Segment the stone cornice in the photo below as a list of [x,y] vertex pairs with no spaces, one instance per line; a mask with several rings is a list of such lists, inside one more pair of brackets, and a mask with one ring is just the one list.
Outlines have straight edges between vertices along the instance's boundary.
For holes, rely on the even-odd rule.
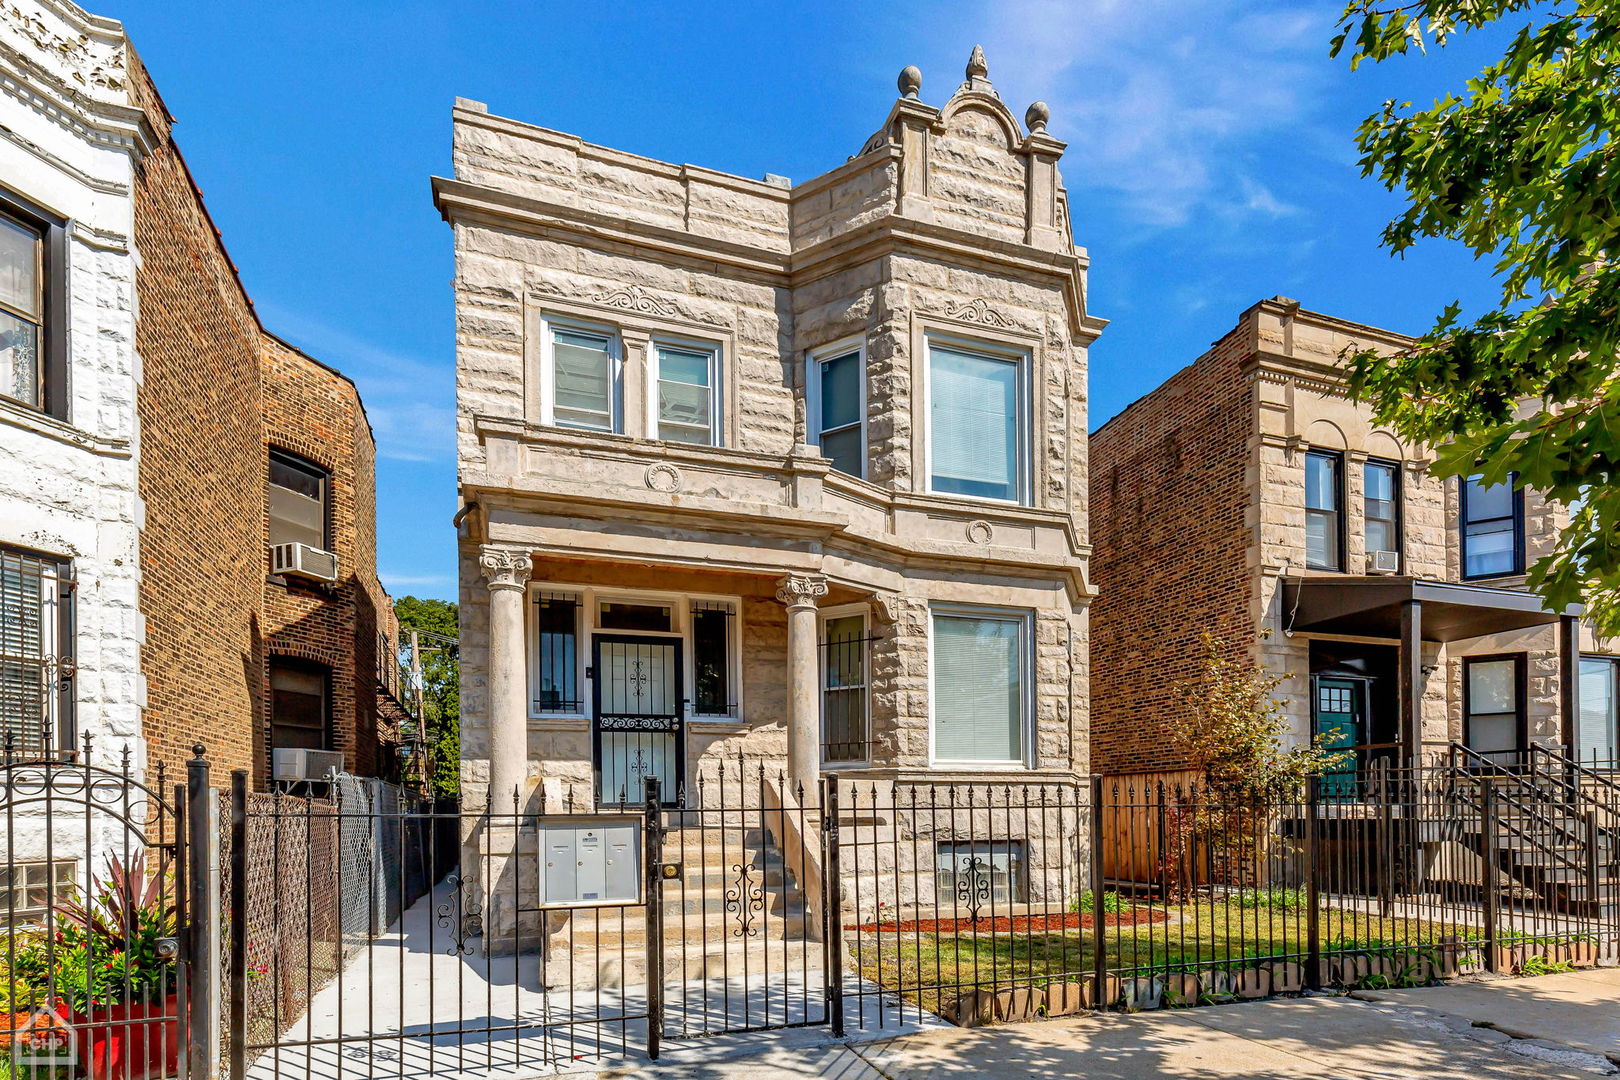
[[1108,323],[1087,314],[1082,280],[1088,260],[1082,253],[1049,251],[892,214],[791,253],[619,217],[446,178],[432,178],[435,205],[451,225],[471,222],[597,246],[605,243],[698,267],[720,264],[749,279],[783,289],[810,283],[854,264],[897,252],[920,254],[1003,275],[1011,274],[1037,281],[1060,281],[1064,284],[1071,334],[1078,345],[1090,344]]
[[[133,105],[97,96],[68,84],[27,53],[0,39],[0,90],[70,131],[77,138],[96,145],[132,152],[137,158],[148,153],[157,141],[143,112]],[[107,20],[115,30],[100,29],[104,44],[120,51],[128,47],[118,24]],[[116,77],[108,76],[104,88],[127,96],[128,65],[121,65]],[[40,49],[49,47],[48,43],[40,42]]]
[[119,437],[107,437],[90,432],[0,397],[0,425],[10,425],[99,456],[126,459],[131,457],[133,452],[130,440]]

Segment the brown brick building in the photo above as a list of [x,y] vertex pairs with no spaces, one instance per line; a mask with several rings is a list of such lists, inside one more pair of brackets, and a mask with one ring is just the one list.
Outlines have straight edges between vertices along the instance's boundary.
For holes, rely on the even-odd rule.
[[1574,748],[1584,756],[1612,757],[1616,743],[1616,661],[1578,622],[1578,609],[1550,613],[1526,589],[1526,570],[1554,544],[1560,523],[1555,509],[1533,491],[1431,478],[1428,453],[1373,425],[1369,408],[1348,399],[1340,356],[1347,347],[1400,348],[1408,338],[1304,310],[1293,300],[1274,298],[1253,305],[1205,354],[1111,420],[1092,436],[1091,508],[1098,597],[1093,606],[1092,759],[1096,771],[1115,774],[1183,768],[1167,738],[1185,684],[1201,669],[1201,632],[1210,631],[1284,678],[1278,692],[1296,741],[1329,732],[1355,750],[1356,770],[1380,759],[1403,763],[1447,751],[1453,741],[1493,758],[1517,755],[1533,744]]
[[[348,771],[389,775],[404,710],[391,692],[397,631],[389,599],[376,576],[374,440],[358,392],[345,376],[263,330],[169,129],[170,118],[149,77],[132,55],[131,92],[153,130],[153,146],[136,167],[134,218],[138,251],[136,339],[145,374],[138,397],[141,426],[140,494],[145,506],[140,597],[149,632],[141,657],[148,690],[143,723],[150,759],[178,764],[194,742],[206,743],[216,767],[248,767],[261,783],[269,776],[271,751],[282,747],[341,751]],[[327,559],[291,572],[271,573],[270,547],[295,542]]]
[[58,0],[31,0],[0,26],[0,744],[23,756],[77,747],[93,735],[97,761],[177,768],[201,742],[218,770],[245,767],[266,784],[277,747],[338,751],[351,772],[388,775],[401,718],[391,605],[375,574],[374,446],[362,403],[350,380],[264,331],[171,133],[172,118],[119,23]]

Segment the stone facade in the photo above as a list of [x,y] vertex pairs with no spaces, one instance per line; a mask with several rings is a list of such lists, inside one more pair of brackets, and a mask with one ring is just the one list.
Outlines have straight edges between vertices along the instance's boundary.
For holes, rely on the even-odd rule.
[[[1347,396],[1341,354],[1351,348],[1399,349],[1408,338],[1303,310],[1294,301],[1278,298],[1255,304],[1209,351],[1102,427],[1092,438],[1096,574],[1106,585],[1094,607],[1093,752],[1097,770],[1112,774],[1184,768],[1167,742],[1168,718],[1183,706],[1179,689],[1199,671],[1200,634],[1209,631],[1285,678],[1278,691],[1297,741],[1312,734],[1313,652],[1344,645],[1395,646],[1391,638],[1295,631],[1288,583],[1370,576],[1362,466],[1370,459],[1392,463],[1399,471],[1400,577],[1462,583],[1458,482],[1428,476],[1429,451],[1408,445],[1372,422],[1370,409]],[[1433,754],[1464,738],[1464,658],[1523,654],[1527,673],[1526,728],[1531,741],[1563,743],[1558,627],[1546,624],[1451,641],[1424,640],[1420,687],[1422,752]],[[1306,557],[1305,455],[1311,449],[1335,452],[1343,460],[1343,566],[1338,572],[1310,569]],[[1551,505],[1530,490],[1524,493],[1524,544],[1528,566],[1554,543],[1560,522]],[[1523,592],[1526,578],[1520,573],[1470,584]],[[1393,691],[1384,686],[1385,710],[1393,708]],[[1582,651],[1600,651],[1587,633]]]
[[[931,749],[930,611],[947,604],[992,608],[1027,616],[1027,727],[1020,771],[1068,775],[1087,770],[1087,513],[1086,349],[1104,325],[1087,311],[1085,251],[1072,245],[1058,161],[1064,147],[1045,133],[1045,106],[1033,105],[1021,127],[977,64],[941,109],[921,103],[909,78],[882,129],[847,163],[812,181],[754,180],[650,160],[494,115],[466,100],[453,109],[455,177],[434,180],[436,203],[455,232],[458,356],[464,793],[477,806],[490,780],[559,798],[592,799],[590,679],[572,716],[537,709],[530,693],[539,656],[532,619],[519,641],[517,595],[486,573],[493,550],[531,558],[521,597],[647,595],[681,606],[687,597],[719,597],[736,614],[739,690],[729,716],[684,715],[687,794],[721,754],[782,763],[813,781],[820,708],[816,620],[830,612],[862,612],[867,622],[868,767],[883,773],[984,771],[943,764]],[[927,399],[931,342],[994,350],[1020,364],[1022,498],[997,502],[931,491]],[[620,400],[611,432],[555,424],[551,326],[582,326],[615,343]],[[697,343],[711,358],[719,390],[709,446],[659,439],[654,368],[660,341]],[[861,352],[864,394],[862,476],[834,469],[818,448],[810,365],[832,348]],[[504,774],[499,746],[522,748],[518,774]]]
[[[62,250],[46,249],[47,279],[59,273],[65,287],[48,295],[48,347],[64,349],[64,393],[30,405],[0,395],[0,548],[58,559],[75,583],[74,617],[57,648],[71,659],[71,705],[58,724],[57,746],[98,735],[97,759],[114,761],[126,747],[143,775],[162,761],[173,776],[200,741],[217,769],[249,768],[259,784],[269,782],[267,657],[282,651],[320,658],[334,669],[334,740],[356,772],[387,771],[379,744],[393,740],[401,707],[377,686],[379,634],[395,639],[391,606],[375,575],[373,441],[357,391],[349,380],[263,331],[171,132],[172,118],[120,25],[58,0],[7,5],[0,38],[0,205],[24,210],[61,233]],[[267,452],[272,445],[292,449],[331,470],[331,530],[342,576],[333,589],[297,592],[267,574]]]

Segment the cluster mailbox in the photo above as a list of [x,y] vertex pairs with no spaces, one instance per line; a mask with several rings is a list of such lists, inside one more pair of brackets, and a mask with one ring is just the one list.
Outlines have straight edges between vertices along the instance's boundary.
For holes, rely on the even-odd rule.
[[543,906],[560,907],[599,905],[632,905],[641,903],[641,818],[637,816],[615,817],[542,817],[538,823]]

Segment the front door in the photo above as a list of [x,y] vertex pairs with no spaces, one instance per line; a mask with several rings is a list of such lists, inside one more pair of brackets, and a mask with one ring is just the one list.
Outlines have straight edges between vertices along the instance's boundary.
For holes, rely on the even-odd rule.
[[593,757],[598,805],[619,807],[643,805],[645,777],[654,776],[660,780],[660,800],[666,805],[679,805],[684,791],[684,742],[681,641],[677,638],[642,636],[596,635],[593,640]]
[[1322,749],[1341,751],[1337,761],[1321,776],[1319,792],[1323,798],[1343,800],[1354,798],[1357,792],[1358,755],[1351,749],[1364,742],[1366,686],[1363,680],[1320,676],[1316,679],[1315,728]]

